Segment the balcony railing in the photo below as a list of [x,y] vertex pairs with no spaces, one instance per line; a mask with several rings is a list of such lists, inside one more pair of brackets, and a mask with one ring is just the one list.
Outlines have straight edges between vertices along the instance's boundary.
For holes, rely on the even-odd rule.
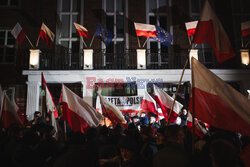
[[[39,70],[83,70],[83,64],[84,66],[83,58],[84,54],[82,49],[79,52],[75,53],[68,49],[61,47],[59,47],[54,50],[41,49]],[[116,70],[123,69],[137,69],[137,55],[136,50],[126,50],[122,53],[106,53],[105,50],[93,50],[93,70],[112,69]],[[187,50],[180,50],[172,54],[164,53],[151,53],[148,49],[146,52],[146,69],[182,69],[189,54]],[[214,55],[209,55],[208,51],[207,54],[199,54],[199,60],[209,68],[219,68],[218,64]],[[29,57],[29,51],[25,50],[21,51],[20,50],[16,53],[21,54],[25,54],[25,58]],[[189,69],[189,63],[187,67]],[[206,55],[209,57],[207,59]]]

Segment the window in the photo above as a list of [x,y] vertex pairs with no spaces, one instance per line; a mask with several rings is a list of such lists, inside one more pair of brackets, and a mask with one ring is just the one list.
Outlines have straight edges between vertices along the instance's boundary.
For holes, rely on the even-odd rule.
[[121,65],[125,63],[125,61],[123,61],[124,54],[124,44],[125,46],[124,39],[124,11],[125,7],[123,2],[127,2],[127,0],[103,0],[103,4],[104,10],[106,13],[106,25],[107,29],[108,29],[114,33],[114,37],[112,41],[108,46],[106,49],[107,56],[106,59],[106,64]]
[[[167,30],[167,13],[166,8],[167,10],[166,4],[166,0],[146,0],[146,7],[147,23],[150,24],[154,25],[156,24],[162,28],[166,30]],[[163,66],[167,64],[168,64],[168,47],[167,47],[159,42],[154,41],[153,39],[149,39],[149,41],[147,45],[148,51],[149,53],[147,59],[147,64],[149,67],[149,68],[155,65],[159,66]]]
[[0,6],[6,6],[17,7],[19,4],[19,0],[1,0],[0,2]]
[[0,30],[0,63],[13,63],[15,60],[15,48],[14,50],[15,39],[11,33],[11,30]]
[[80,6],[82,5],[81,0],[59,0],[58,7],[58,12],[60,19],[62,23],[61,30],[59,37],[59,44],[69,49],[69,65],[72,66],[76,66],[81,62],[80,60],[80,56],[79,52],[80,48],[79,36],[76,29],[73,24],[75,22],[79,23],[80,19]]

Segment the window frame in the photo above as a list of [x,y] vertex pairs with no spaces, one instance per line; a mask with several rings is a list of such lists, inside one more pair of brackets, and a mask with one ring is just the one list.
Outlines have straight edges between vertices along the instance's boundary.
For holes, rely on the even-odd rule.
[[[168,60],[167,62],[162,60],[161,49],[161,43],[154,40],[150,38],[149,38],[146,46],[149,54],[148,53],[147,60],[147,65],[151,65],[156,64],[159,66],[166,64],[168,64]],[[165,12],[158,13],[149,11],[149,6],[150,2],[149,1],[151,0],[146,0],[146,24],[150,24],[150,18],[151,16],[156,17],[156,23],[158,26],[162,26],[160,24],[160,18],[161,16],[165,16],[167,20],[168,16],[169,15]],[[151,56],[150,58],[151,52],[151,46],[150,48],[151,43],[157,43],[157,60],[159,61],[151,61]],[[156,2],[156,6],[155,4],[156,10],[159,9],[160,5],[159,0],[155,0]],[[166,1],[166,5],[167,7],[167,3]],[[155,54],[154,52],[153,54]]]
[[[8,44],[9,34],[8,36],[9,32],[11,35],[11,30],[7,29],[0,29],[0,32],[4,32],[5,33],[4,40],[4,44],[2,45],[0,45],[0,48],[3,48],[3,59],[4,60],[0,61],[1,64],[11,64],[15,63],[16,59],[15,53],[14,53],[14,54],[13,57],[14,55],[13,61],[9,62],[6,61],[6,57],[8,56],[7,53],[7,49],[10,48],[14,50],[14,52],[15,52],[15,47],[16,42],[16,40],[14,45],[13,43],[13,45]],[[15,40],[15,38],[13,36],[12,38]]]

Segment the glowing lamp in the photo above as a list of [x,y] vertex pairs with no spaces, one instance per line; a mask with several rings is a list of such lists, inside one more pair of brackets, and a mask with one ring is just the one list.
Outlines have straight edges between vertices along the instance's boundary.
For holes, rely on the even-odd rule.
[[93,69],[93,49],[84,49],[84,69]]
[[242,49],[240,50],[241,54],[241,60],[242,64],[246,65],[246,67],[249,63],[249,50],[247,49]]
[[29,69],[39,69],[39,60],[40,52],[42,52],[38,49],[30,49],[30,53],[29,64]]
[[137,49],[137,69],[146,69],[146,49]]

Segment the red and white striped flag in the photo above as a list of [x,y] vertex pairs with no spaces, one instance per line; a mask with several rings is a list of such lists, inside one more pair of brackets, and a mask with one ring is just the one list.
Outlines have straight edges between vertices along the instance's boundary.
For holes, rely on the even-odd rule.
[[39,38],[40,37],[44,40],[46,44],[49,48],[51,47],[55,37],[54,33],[43,23],[42,24],[41,29],[39,34]]
[[11,32],[15,39],[18,41],[19,45],[21,45],[26,36],[26,35],[19,23],[17,21],[17,23],[14,28],[13,28]]
[[194,100],[194,106],[192,106],[192,110],[195,109],[195,117],[203,122],[205,122],[214,127],[241,133],[245,135],[250,136],[250,101],[243,95],[237,91],[228,84],[214,74],[203,65],[199,61],[194,58],[191,59],[192,71],[192,87],[194,94],[192,94],[192,100]]
[[4,100],[3,105],[2,114],[0,118],[0,126],[4,128],[8,128],[11,125],[15,123],[20,124],[18,125],[23,126],[23,124],[18,114],[14,105],[7,95],[6,94],[5,92],[4,95]]
[[88,30],[86,28],[79,24],[74,22],[74,24],[80,36],[82,36],[86,38],[90,37],[88,35]]
[[119,122],[121,125],[125,125],[127,123],[121,111],[113,104],[104,98],[102,95],[98,94],[99,96],[102,109],[102,114],[106,117],[108,117],[110,121],[111,121],[114,126],[116,126]]
[[14,98],[13,97],[12,102],[14,107],[16,112],[17,112],[17,113],[19,117],[22,122],[23,123],[24,123],[25,117],[23,113],[22,113],[20,109],[16,103]]
[[81,98],[77,95],[74,93],[63,84],[62,84],[61,103],[62,101],[63,109],[63,119],[68,121],[69,126],[71,127],[74,132],[80,131],[84,134],[88,128],[91,127],[97,127],[99,124],[104,118],[102,114],[96,110]]
[[156,103],[154,99],[149,95],[147,91],[145,91],[143,99],[141,105],[141,109],[146,112],[148,113],[149,112],[154,113],[152,114],[158,115],[158,112],[156,107]]
[[[169,114],[173,103],[174,99],[161,89],[155,85],[154,86],[154,94],[156,102],[161,108],[166,121],[168,121]],[[176,121],[177,117],[179,114],[183,106],[182,104],[177,101],[175,101],[175,102],[172,113],[171,112],[170,123],[174,123]]]
[[196,33],[195,32],[197,25],[198,21],[194,21],[190,22],[186,22],[185,24],[187,31],[188,36],[192,36]]
[[250,35],[250,21],[246,21],[246,22],[241,23],[241,35],[244,36]]
[[157,33],[155,25],[146,24],[140,23],[134,23],[135,28],[137,36],[152,37],[157,37]]
[[213,49],[219,63],[223,62],[235,56],[235,53],[233,49],[230,41],[221,23],[212,9],[208,1],[209,0],[206,0],[202,13],[195,32],[193,43],[197,44],[206,43],[210,44],[210,45]]
[[47,83],[44,77],[43,72],[42,75],[42,84],[44,91],[45,89],[45,93],[46,105],[47,113],[51,113],[55,116],[53,117],[56,118],[58,117],[58,112],[53,100],[53,95],[52,97],[51,93],[48,88]]

